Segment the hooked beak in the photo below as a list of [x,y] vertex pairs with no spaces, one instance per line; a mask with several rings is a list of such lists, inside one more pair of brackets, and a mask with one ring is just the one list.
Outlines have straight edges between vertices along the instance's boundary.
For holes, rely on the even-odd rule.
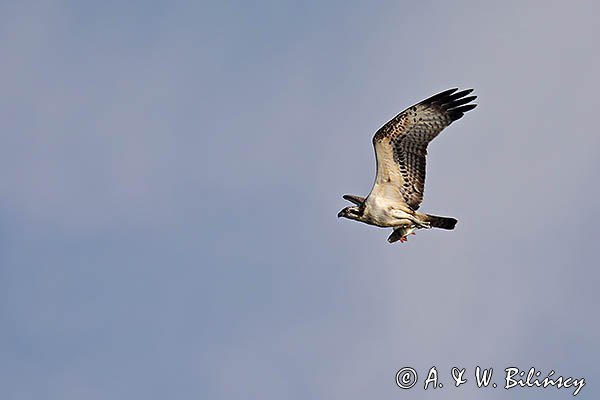
[[342,217],[343,215],[344,217],[344,210],[341,210],[337,215],[338,218]]

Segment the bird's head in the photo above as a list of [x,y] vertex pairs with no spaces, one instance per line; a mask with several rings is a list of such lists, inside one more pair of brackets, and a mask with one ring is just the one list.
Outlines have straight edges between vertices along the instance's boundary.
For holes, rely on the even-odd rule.
[[348,206],[341,210],[338,214],[338,218],[342,217],[355,220],[359,220],[362,216],[362,212],[358,206]]

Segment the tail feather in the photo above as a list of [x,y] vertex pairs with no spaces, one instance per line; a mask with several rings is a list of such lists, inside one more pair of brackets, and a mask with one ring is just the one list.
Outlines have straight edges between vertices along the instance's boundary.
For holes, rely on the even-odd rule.
[[457,222],[456,218],[447,217],[443,217],[425,214],[425,221],[430,223],[432,227],[444,229],[449,230],[453,230]]

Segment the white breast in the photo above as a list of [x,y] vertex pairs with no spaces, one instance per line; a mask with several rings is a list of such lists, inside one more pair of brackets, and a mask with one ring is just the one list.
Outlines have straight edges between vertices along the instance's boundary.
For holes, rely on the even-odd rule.
[[386,227],[395,226],[397,223],[397,219],[393,217],[390,213],[395,203],[386,198],[382,197],[369,196],[366,203],[364,214],[369,221],[368,222],[381,227]]

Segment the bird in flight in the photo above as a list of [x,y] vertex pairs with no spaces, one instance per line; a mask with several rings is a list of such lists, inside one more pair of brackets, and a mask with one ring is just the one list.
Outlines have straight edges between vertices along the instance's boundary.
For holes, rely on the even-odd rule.
[[423,199],[426,168],[427,145],[443,130],[453,122],[459,119],[468,111],[477,106],[471,103],[478,96],[468,96],[474,89],[459,90],[455,88],[441,92],[414,105],[403,111],[378,130],[373,138],[373,142],[377,164],[377,171],[374,185],[366,198],[354,195],[344,195],[343,198],[355,204],[340,210],[338,216],[381,227],[390,227],[394,229],[388,239],[388,243],[405,242],[410,234],[419,229],[439,228],[449,230],[453,230],[458,220],[453,218],[436,216],[423,213],[417,211]]

